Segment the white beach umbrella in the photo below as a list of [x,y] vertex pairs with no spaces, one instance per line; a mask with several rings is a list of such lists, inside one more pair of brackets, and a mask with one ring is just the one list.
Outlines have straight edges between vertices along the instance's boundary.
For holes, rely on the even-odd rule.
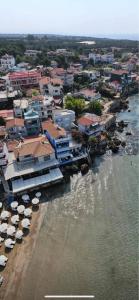
[[8,211],[4,210],[3,212],[2,210],[1,217],[2,220],[6,220],[10,217],[10,213]]
[[4,237],[3,239],[0,235],[0,243],[4,241]]
[[4,255],[0,255],[0,266],[5,266],[7,261],[8,261],[8,258]]
[[4,245],[5,243],[5,247],[12,249],[14,247],[15,243],[16,242],[11,239],[9,237],[7,240],[6,238]]
[[24,210],[24,216],[26,217],[30,217],[32,213],[32,209],[30,208],[28,208]]
[[30,199],[29,195],[27,194],[26,194],[22,196],[22,200],[25,202],[28,202]]
[[32,204],[34,205],[38,205],[40,200],[36,197],[32,199]]
[[28,218],[24,218],[21,223],[22,227],[28,229],[29,225],[30,227],[30,222]]
[[11,217],[11,220],[12,224],[17,225],[19,221],[19,215],[15,215]]
[[1,224],[0,225],[0,232],[3,233],[7,233],[8,224],[7,223],[3,223]]
[[12,236],[15,234],[16,230],[15,226],[11,225],[9,225],[7,231],[7,235]]
[[18,202],[17,201],[13,201],[12,203],[11,201],[11,208],[14,210],[16,210],[18,206]]
[[17,239],[22,239],[23,235],[23,231],[21,230],[17,230],[15,237]]
[[41,192],[38,192],[34,195],[38,198],[42,197],[41,196]]
[[0,210],[3,206],[3,203],[1,201],[0,204]]
[[25,206],[23,205],[19,205],[17,208],[17,210],[19,214],[23,214],[25,209]]

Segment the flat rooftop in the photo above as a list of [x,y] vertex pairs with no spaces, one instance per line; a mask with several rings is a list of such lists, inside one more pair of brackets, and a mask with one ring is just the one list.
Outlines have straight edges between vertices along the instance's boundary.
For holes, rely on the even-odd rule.
[[50,170],[50,172],[48,174],[39,176],[32,178],[24,180],[22,179],[18,179],[13,181],[12,184],[13,193],[16,193],[21,192],[28,189],[34,188],[38,186],[42,186],[42,185],[51,183],[56,181],[64,179],[63,178],[63,176],[59,168],[55,168],[57,169]]
[[38,162],[40,161],[34,162],[35,161],[21,162],[17,163],[14,158],[14,154],[13,153],[9,153],[9,161],[8,165],[4,168],[4,176],[6,180],[10,179],[27,174],[30,174],[35,172],[38,171],[49,168],[50,167],[54,167],[58,166],[59,163],[58,163],[57,159],[55,159],[48,161]]

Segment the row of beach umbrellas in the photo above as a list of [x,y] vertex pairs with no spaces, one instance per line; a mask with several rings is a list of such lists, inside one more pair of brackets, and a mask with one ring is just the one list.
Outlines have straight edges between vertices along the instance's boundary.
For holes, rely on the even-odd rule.
[[[8,225],[7,223],[3,223],[1,224],[0,225],[0,233],[5,233],[10,236],[14,236],[16,232],[16,227],[13,225]],[[30,220],[28,218],[24,218],[21,222],[21,226],[24,228],[28,228],[30,225]]]
[[[28,229],[31,223],[30,222],[29,218],[30,218],[32,214],[32,210],[31,208],[27,208],[26,209],[24,205],[19,205],[18,201],[12,201],[10,205],[12,210],[17,212],[18,213],[12,216],[9,211],[5,210],[2,211],[0,215],[0,219],[5,222],[1,223],[0,226],[0,234],[4,234],[3,233],[7,234],[7,237],[5,241],[4,240],[4,238],[0,236],[0,244],[3,240],[4,242],[5,247],[11,249],[13,248],[16,242],[10,237],[15,237],[15,240],[22,239],[23,235],[23,231],[20,229],[16,230],[16,224],[17,226],[20,220],[19,215],[24,215],[24,217],[21,222],[21,225],[23,229]],[[39,198],[41,197],[41,193],[37,192],[31,202],[33,206],[34,206],[38,205],[40,201]],[[0,255],[0,266],[4,266],[5,267],[8,260],[8,258],[4,255]],[[25,204],[30,202],[30,197],[28,196],[30,195],[26,194],[22,196],[22,199]],[[7,224],[6,221],[11,217],[11,221],[12,225]],[[2,209],[3,205],[2,201],[1,203],[0,201],[0,209]]]

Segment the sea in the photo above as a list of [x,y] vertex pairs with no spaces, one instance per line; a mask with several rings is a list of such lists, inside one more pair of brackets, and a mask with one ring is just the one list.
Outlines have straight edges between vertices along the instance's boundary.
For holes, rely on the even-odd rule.
[[[120,112],[116,117],[120,120],[125,120],[128,124],[123,133],[120,133],[122,139],[126,139],[127,144],[125,149],[121,148],[118,154],[113,154],[109,151],[104,155],[96,159],[88,173],[83,176],[79,173],[71,177],[68,183],[61,184],[49,189],[45,199],[45,214],[31,259],[26,272],[24,281],[21,287],[20,300],[35,300],[44,299],[44,296],[53,295],[93,295],[95,300],[138,300],[138,270],[137,266],[138,254],[138,200],[139,184],[138,180],[139,176],[139,142],[139,94],[129,98],[129,107],[131,111]],[[126,131],[133,131],[131,136],[126,135]]]

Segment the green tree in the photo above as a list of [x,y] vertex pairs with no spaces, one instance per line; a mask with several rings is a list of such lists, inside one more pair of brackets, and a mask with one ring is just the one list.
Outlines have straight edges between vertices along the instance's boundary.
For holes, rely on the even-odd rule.
[[89,106],[89,112],[93,113],[100,116],[102,113],[102,107],[101,103],[97,100],[93,101],[90,101]]
[[85,107],[85,102],[84,100],[79,98],[75,98],[71,96],[67,96],[65,100],[65,108],[70,109],[74,111],[75,111],[76,116],[78,117],[83,111]]
[[0,116],[0,126],[5,126],[6,123],[3,117]]

